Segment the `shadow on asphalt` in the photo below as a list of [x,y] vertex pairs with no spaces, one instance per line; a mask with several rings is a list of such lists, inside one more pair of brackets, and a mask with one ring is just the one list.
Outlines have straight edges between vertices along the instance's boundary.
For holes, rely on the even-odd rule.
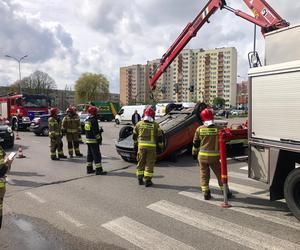
[[9,175],[22,176],[35,176],[42,177],[46,175],[43,175],[39,174],[36,172],[24,172],[14,171],[10,171],[8,175],[11,176]]
[[162,184],[157,184],[153,183],[155,184],[150,188],[161,189],[168,189],[173,190],[184,191],[188,189],[196,189],[199,187],[193,186],[178,186],[174,185]]
[[[135,173],[123,172],[108,172],[108,175],[111,176],[125,177],[130,178],[137,178]],[[166,176],[159,175],[155,175],[153,178],[156,179],[163,178]]]

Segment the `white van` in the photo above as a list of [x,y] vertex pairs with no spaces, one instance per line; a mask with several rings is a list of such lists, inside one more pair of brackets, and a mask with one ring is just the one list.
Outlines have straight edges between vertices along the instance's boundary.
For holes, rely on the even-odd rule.
[[136,109],[138,113],[142,118],[145,108],[148,106],[146,105],[131,105],[129,106],[124,106],[120,109],[118,113],[115,117],[115,120],[116,124],[124,123],[129,124],[133,123],[131,121],[131,120],[133,113],[134,115],[134,113]]

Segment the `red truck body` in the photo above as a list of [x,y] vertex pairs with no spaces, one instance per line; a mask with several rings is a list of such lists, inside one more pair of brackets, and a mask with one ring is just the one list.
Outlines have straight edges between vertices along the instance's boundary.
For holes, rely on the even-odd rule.
[[12,125],[13,129],[24,128],[29,127],[31,122],[34,118],[44,114],[48,114],[50,105],[50,98],[44,95],[36,95],[20,94],[15,95],[9,95],[0,97],[0,112],[1,116],[9,121]]

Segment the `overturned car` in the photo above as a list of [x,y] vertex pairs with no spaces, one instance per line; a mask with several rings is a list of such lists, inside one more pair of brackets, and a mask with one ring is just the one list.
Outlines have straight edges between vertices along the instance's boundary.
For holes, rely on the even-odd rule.
[[[177,156],[185,152],[191,151],[194,134],[196,130],[202,123],[200,116],[201,111],[207,107],[207,105],[203,103],[199,103],[193,108],[189,108],[177,107],[177,109],[171,111],[164,116],[156,120],[163,132],[164,144],[164,148],[163,152],[158,152],[157,160],[168,159],[172,161],[177,161]],[[119,138],[115,145],[118,153],[123,160],[130,162],[136,161],[136,153],[134,148],[132,136],[133,132],[133,126],[125,126],[120,129]],[[229,150],[234,147],[239,150],[238,151],[244,151],[244,143],[239,141],[235,146],[233,141],[228,146]],[[216,124],[220,127],[227,127],[228,122],[216,120]],[[242,154],[241,152],[237,154]]]

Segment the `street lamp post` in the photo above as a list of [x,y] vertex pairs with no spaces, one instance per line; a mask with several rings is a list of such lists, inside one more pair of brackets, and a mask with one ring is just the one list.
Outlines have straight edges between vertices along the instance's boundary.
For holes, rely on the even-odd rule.
[[27,57],[29,56],[27,55],[25,55],[19,58],[14,57],[9,55],[6,55],[4,56],[15,60],[18,62],[19,70],[19,82],[20,80],[19,85],[19,92],[22,93],[21,82],[21,78],[22,80],[21,75],[21,61]]

